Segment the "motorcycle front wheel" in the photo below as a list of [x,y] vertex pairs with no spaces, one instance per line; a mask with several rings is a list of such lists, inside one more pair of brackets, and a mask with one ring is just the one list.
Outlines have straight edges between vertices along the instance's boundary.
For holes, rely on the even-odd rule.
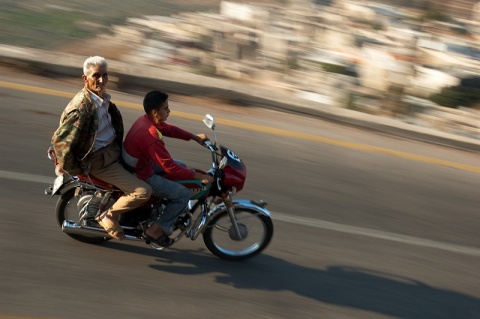
[[203,234],[203,239],[206,246],[213,254],[223,259],[232,260],[243,260],[257,255],[267,247],[273,236],[273,223],[270,217],[254,210],[246,209],[235,209],[238,228],[240,232],[240,238],[236,233],[228,213],[225,211],[216,216],[207,226]]
[[[79,199],[75,197],[75,189],[72,189],[60,195],[62,196],[57,200],[56,211],[57,221],[61,228],[64,221],[67,220],[74,222],[79,222]],[[100,244],[104,242],[109,240],[110,238],[100,236],[96,237],[85,236],[77,234],[73,234],[65,233],[69,236],[74,239],[85,243],[94,244]]]

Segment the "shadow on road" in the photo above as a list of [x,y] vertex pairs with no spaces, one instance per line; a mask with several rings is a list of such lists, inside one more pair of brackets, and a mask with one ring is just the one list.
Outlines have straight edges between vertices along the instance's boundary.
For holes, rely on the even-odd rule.
[[241,262],[233,262],[225,261],[211,255],[205,254],[202,250],[192,251],[170,249],[160,253],[151,249],[121,245],[112,243],[107,246],[112,248],[155,257],[157,262],[149,266],[159,271],[187,275],[195,275],[207,273],[220,273],[215,280],[219,283],[232,286],[239,289],[256,289],[270,291],[290,291],[302,296],[326,303],[376,312],[398,318],[419,319],[433,318],[438,319],[467,319],[480,318],[480,300],[474,297],[451,291],[436,288],[411,279],[364,269],[340,266],[332,266],[325,269],[319,269],[302,266],[268,255],[261,255],[249,260]]

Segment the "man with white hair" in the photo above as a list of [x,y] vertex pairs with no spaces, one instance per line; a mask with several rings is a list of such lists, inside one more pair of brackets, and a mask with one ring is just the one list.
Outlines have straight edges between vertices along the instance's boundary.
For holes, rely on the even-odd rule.
[[148,184],[125,170],[120,161],[124,130],[122,116],[115,104],[111,102],[111,97],[105,89],[108,82],[108,66],[106,60],[99,56],[93,56],[84,61],[82,78],[85,85],[67,105],[61,116],[59,125],[52,138],[52,144],[54,148],[60,170],[66,172],[71,175],[90,174],[121,189],[125,195],[119,198],[111,207],[96,218],[97,222],[115,239],[124,239],[125,235],[118,221],[119,215],[138,207],[145,203],[150,197],[152,190]]

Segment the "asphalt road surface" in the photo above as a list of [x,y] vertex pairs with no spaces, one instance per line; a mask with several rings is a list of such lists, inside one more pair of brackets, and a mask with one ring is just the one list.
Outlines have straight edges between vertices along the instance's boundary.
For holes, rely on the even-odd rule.
[[[98,246],[80,243],[63,234],[55,221],[54,210],[56,199],[45,195],[43,191],[54,178],[53,167],[45,153],[63,108],[82,85],[81,81],[36,77],[9,71],[0,75],[1,114],[0,119],[0,318],[210,318],[308,318],[337,319],[364,318],[455,319],[480,318],[480,167],[479,154],[407,140],[315,119],[247,106],[230,106],[190,97],[172,96],[170,122],[198,133],[212,134],[200,121],[206,112],[217,118],[217,133],[219,142],[228,146],[245,161],[248,171],[246,187],[236,198],[267,199],[275,226],[274,240],[263,254],[243,262],[226,262],[212,255],[205,247],[200,237],[195,241],[184,239],[168,250],[158,252],[141,242],[111,242]],[[192,166],[209,168],[209,152],[193,142],[167,140],[172,154]],[[142,96],[111,91],[114,100],[121,109],[127,130],[141,112]]]

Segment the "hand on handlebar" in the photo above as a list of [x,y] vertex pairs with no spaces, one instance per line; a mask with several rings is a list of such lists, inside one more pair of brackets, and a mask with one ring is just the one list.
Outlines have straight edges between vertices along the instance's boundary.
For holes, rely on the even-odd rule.
[[205,134],[201,133],[202,134],[197,134],[194,138],[195,141],[201,145],[204,146],[207,141],[209,142],[209,139]]
[[203,178],[201,180],[202,184],[207,185],[211,184],[213,181],[213,177],[210,175],[203,175]]
[[199,180],[203,183],[201,184],[207,185],[211,184],[213,181],[213,176],[212,176],[208,174],[203,174],[199,172],[195,172],[194,179]]

